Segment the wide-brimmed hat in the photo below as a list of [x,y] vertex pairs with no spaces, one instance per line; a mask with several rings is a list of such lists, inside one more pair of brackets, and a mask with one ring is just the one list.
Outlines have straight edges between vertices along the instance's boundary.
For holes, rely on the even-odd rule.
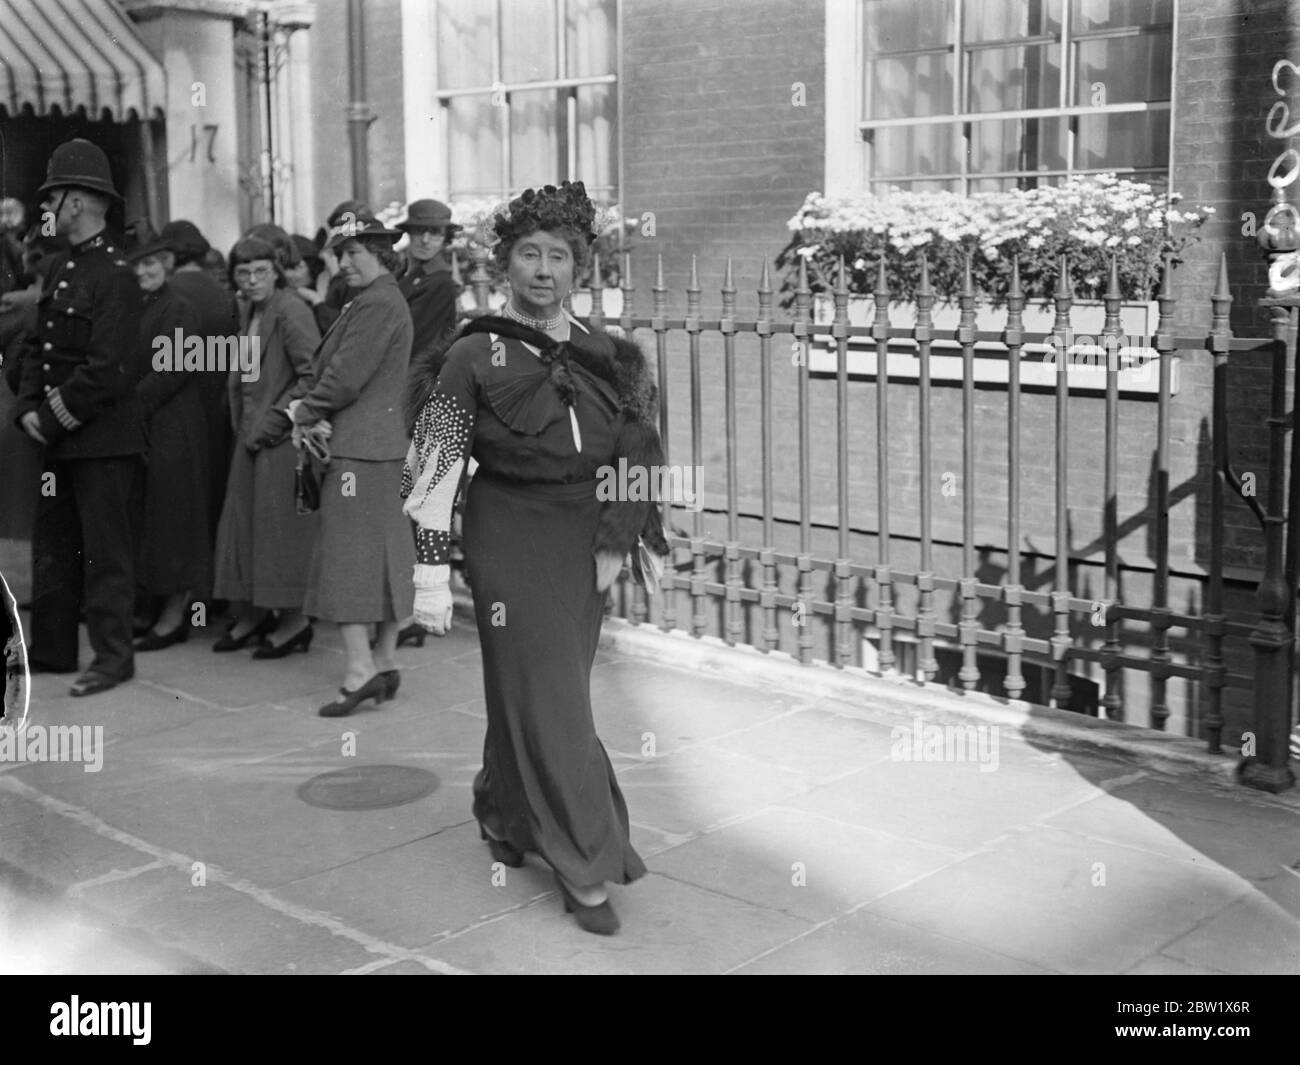
[[337,226],[347,217],[371,216],[373,212],[366,203],[356,200],[346,200],[341,202],[331,211],[326,220],[326,228],[331,229]]
[[189,261],[200,260],[210,250],[210,244],[193,222],[186,220],[174,220],[165,224],[161,231],[162,238],[167,242],[169,247],[179,258]]
[[331,250],[335,249],[347,240],[364,237],[388,237],[390,242],[403,235],[400,230],[386,227],[380,220],[369,214],[359,214],[355,218],[346,220],[330,230],[325,248]]
[[446,230],[449,234],[462,228],[459,224],[453,222],[451,208],[442,202],[431,199],[421,199],[408,204],[407,218],[396,225],[398,229],[405,231],[415,227]]
[[145,221],[138,221],[127,226],[122,246],[124,256],[128,262],[133,262],[158,253],[171,250],[168,241]]
[[52,189],[75,187],[107,195],[121,201],[123,198],[114,187],[108,158],[105,152],[90,141],[80,138],[75,138],[58,146],[51,155],[48,163],[46,180],[37,193],[39,198]]

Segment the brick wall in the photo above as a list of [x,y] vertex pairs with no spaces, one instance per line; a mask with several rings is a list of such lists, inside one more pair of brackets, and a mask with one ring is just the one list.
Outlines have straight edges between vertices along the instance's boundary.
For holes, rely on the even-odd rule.
[[[1205,239],[1189,250],[1179,271],[1180,325],[1184,331],[1204,330],[1210,323],[1209,295],[1215,287],[1221,257],[1226,255],[1232,304],[1231,325],[1237,335],[1266,335],[1268,317],[1257,305],[1267,286],[1267,269],[1256,238],[1249,230],[1262,226],[1271,191],[1265,179],[1273,159],[1286,144],[1265,134],[1265,119],[1274,100],[1286,99],[1294,115],[1300,106],[1300,83],[1287,71],[1281,85],[1289,94],[1279,98],[1270,81],[1275,61],[1300,58],[1300,7],[1288,0],[1183,0],[1178,9],[1174,156],[1172,164],[1173,187],[1190,203],[1215,206],[1217,218],[1205,227]],[[1266,354],[1233,355],[1228,370],[1228,408],[1232,461],[1239,471],[1256,473],[1261,499],[1267,484],[1267,435],[1262,424],[1269,405],[1271,361]],[[1229,562],[1241,565],[1262,564],[1262,537],[1254,517],[1239,501],[1231,500],[1225,531]],[[1212,398],[1210,359],[1206,355],[1188,366],[1188,413],[1177,422],[1182,441],[1190,445],[1201,419],[1209,416]],[[1199,466],[1200,492],[1207,491],[1209,467]],[[1300,186],[1288,189],[1293,199],[1300,197]]]
[[[821,5],[781,0],[756,0],[740,4],[723,0],[632,0],[624,5],[623,50],[624,205],[629,216],[654,212],[657,237],[639,239],[632,257],[638,307],[648,309],[657,253],[663,254],[671,307],[683,308],[691,254],[697,254],[705,307],[717,307],[727,255],[733,256],[741,305],[752,308],[764,257],[774,257],[790,237],[784,226],[809,192],[822,187],[824,146],[824,29]],[[794,82],[806,85],[806,106],[792,106]]]

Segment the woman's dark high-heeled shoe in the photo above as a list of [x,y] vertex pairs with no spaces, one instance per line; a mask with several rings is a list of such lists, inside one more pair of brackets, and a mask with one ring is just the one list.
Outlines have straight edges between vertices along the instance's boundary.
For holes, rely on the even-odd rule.
[[276,625],[276,619],[272,611],[268,611],[257,625],[243,636],[237,638],[232,636],[235,625],[231,625],[223,636],[213,645],[212,650],[217,653],[231,652],[243,649],[251,640],[262,637],[273,631]]
[[386,688],[386,699],[390,700],[394,698],[400,686],[400,671],[396,669],[383,671],[377,674],[384,679]]
[[159,633],[155,630],[148,631],[145,635],[134,641],[133,647],[135,651],[150,651],[164,649],[178,643],[187,642],[191,627],[188,610],[180,624],[169,633]]
[[566,913],[573,913],[580,927],[593,934],[606,935],[616,934],[620,927],[620,922],[608,899],[596,906],[585,906],[576,900],[557,871],[555,880],[563,898]]
[[401,647],[408,644],[421,648],[425,645],[426,632],[419,624],[412,623],[399,631],[396,646]]
[[345,716],[353,712],[359,704],[373,698],[377,705],[389,699],[387,686],[382,675],[378,673],[356,691],[350,692],[344,688],[339,689],[344,698],[321,707],[318,715],[325,717],[334,717]]
[[487,833],[485,828],[480,822],[480,835],[482,840],[488,843],[490,852],[494,860],[513,868],[523,867],[525,860],[524,853],[507,841],[494,838]]
[[305,653],[309,650],[314,634],[313,625],[309,622],[306,627],[278,646],[270,642],[269,637],[263,640],[262,644],[253,653],[252,657],[256,659],[278,659],[286,656],[295,650],[299,650]]

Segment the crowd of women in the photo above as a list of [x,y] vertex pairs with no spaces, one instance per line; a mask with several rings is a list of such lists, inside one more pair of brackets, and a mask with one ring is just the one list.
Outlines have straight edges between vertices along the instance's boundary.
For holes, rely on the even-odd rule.
[[[195,602],[229,606],[232,620],[212,648],[220,654],[249,649],[253,658],[271,659],[310,649],[314,619],[339,622],[348,654],[342,698],[321,709],[326,714],[346,713],[366,698],[389,699],[399,685],[393,657],[401,621],[411,616],[413,537],[396,501],[406,442],[401,415],[407,366],[413,349],[424,352],[455,325],[456,297],[446,245],[455,230],[448,207],[435,201],[416,201],[397,230],[383,227],[360,202],[340,203],[314,241],[267,223],[250,229],[223,258],[190,221],[174,221],[158,232],[130,225],[121,246],[145,296],[140,341],[147,350],[163,337],[235,338],[257,352],[255,374],[153,367],[137,384],[136,392],[150,447],[138,508],[136,651],[159,651],[189,639]],[[5,335],[6,350],[18,354],[34,313],[44,267],[62,250],[61,239],[32,230],[24,243],[29,287],[10,291],[2,311],[20,322]],[[296,462],[294,415],[331,457],[319,513],[299,514],[293,494]],[[4,456],[20,495],[36,496],[41,456],[22,440]],[[391,248],[404,232],[410,244],[401,258]],[[379,626],[373,654],[367,633],[370,625]],[[411,625],[407,638],[422,642],[423,631]]]
[[[446,247],[455,230],[445,204],[412,202],[406,219],[390,230],[359,202],[340,203],[315,241],[263,224],[244,234],[218,269],[206,269],[213,252],[192,224],[174,221],[157,234],[138,228],[124,245],[147,301],[142,341],[174,335],[235,336],[258,345],[258,373],[150,371],[136,386],[151,441],[139,533],[137,651],[159,651],[187,639],[196,598],[228,602],[231,618],[212,651],[270,659],[310,650],[316,621],[337,623],[347,656],[338,698],[319,709],[327,717],[394,698],[400,682],[395,653],[401,636],[444,635],[453,621],[450,579],[453,510],[464,494],[463,550],[482,651],[487,726],[482,767],[473,784],[473,811],[494,860],[518,867],[534,852],[552,868],[565,907],[587,931],[608,935],[619,928],[605,884],[631,882],[646,870],[630,841],[628,810],[593,720],[589,684],[608,590],[630,553],[635,576],[647,583],[668,548],[656,502],[599,499],[595,488],[602,467],[662,464],[652,377],[636,344],[588,329],[563,308],[595,238],[595,208],[580,183],[527,191],[493,213],[479,234],[510,284],[502,314],[474,318],[455,334],[456,296]],[[295,483],[314,468],[322,470],[316,504],[304,507]],[[29,268],[39,275],[43,239],[28,239]],[[403,233],[408,239],[404,257],[393,250]]]

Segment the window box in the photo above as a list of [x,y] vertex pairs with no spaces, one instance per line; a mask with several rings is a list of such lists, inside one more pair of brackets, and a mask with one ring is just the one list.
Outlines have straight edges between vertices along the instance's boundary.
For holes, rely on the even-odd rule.
[[[1121,304],[1122,346],[1117,350],[1119,393],[1125,397],[1156,396],[1159,384],[1158,352],[1151,346],[1160,314],[1157,302]],[[1066,352],[1070,392],[1104,394],[1107,383],[1107,356],[1100,344],[1105,317],[1104,302],[1075,300],[1071,309],[1071,323],[1077,342]],[[1055,320],[1055,308],[1051,302],[1036,301],[1026,306],[1023,315],[1025,335],[1035,341],[1022,348],[1020,383],[1027,388],[1056,388],[1059,362],[1054,344],[1041,342],[1050,336]],[[941,303],[933,308],[932,319],[937,336],[930,351],[931,381],[959,383],[964,379],[961,346],[953,337],[960,323],[960,307]],[[836,374],[838,349],[828,330],[835,311],[832,298],[814,296],[814,316],[817,323],[809,358],[810,372],[821,375]],[[974,380],[980,384],[1006,386],[1009,374],[1006,346],[998,342],[976,342]],[[848,342],[848,373],[851,378],[874,379],[877,373],[876,343],[870,336],[851,336]],[[920,377],[916,341],[900,337],[890,341],[888,373],[895,380],[915,380]],[[865,296],[850,296],[848,308],[849,323],[854,326],[870,326],[875,320],[875,301]],[[1006,328],[1006,308],[976,307],[976,331],[1000,333]],[[912,330],[916,321],[915,303],[897,303],[890,306],[890,326]],[[1179,383],[1179,357],[1172,357],[1169,395],[1177,394]]]

